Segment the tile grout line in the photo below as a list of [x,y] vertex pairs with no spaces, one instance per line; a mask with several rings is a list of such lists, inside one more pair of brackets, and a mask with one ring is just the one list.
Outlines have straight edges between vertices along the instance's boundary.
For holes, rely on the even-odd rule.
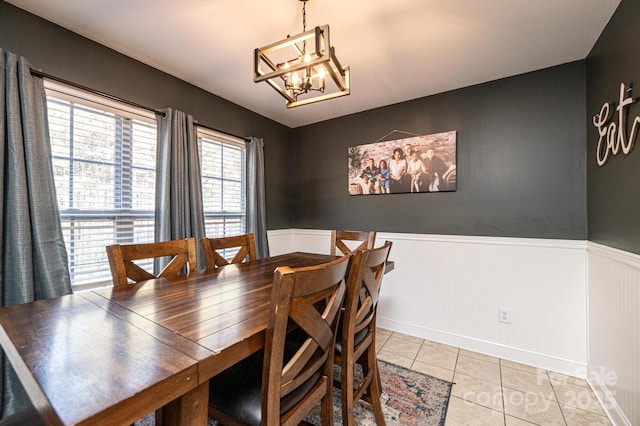
[[[500,391],[502,399],[501,403],[503,418],[503,424],[507,425],[507,419],[505,395],[505,386],[503,374],[503,369],[509,366],[504,365],[504,359],[497,357],[500,374]],[[387,336],[383,344],[377,348],[379,351],[386,347],[386,350],[393,355],[394,352],[391,347],[387,347],[387,345],[394,336],[398,339],[415,343],[415,339],[405,339],[403,333],[398,333],[392,331]],[[551,382],[550,371],[545,369],[541,369],[545,372],[545,376],[551,385],[552,391],[561,413],[562,419],[565,425],[569,424],[564,410],[557,395],[557,389]],[[410,359],[411,363],[409,369],[413,371],[417,371],[416,369],[419,355],[426,346],[431,346],[428,339],[417,338],[420,339],[418,350]],[[461,348],[451,346],[455,350],[456,356],[451,379],[452,387],[455,385],[455,378],[458,370],[461,352]],[[451,392],[449,401],[455,398],[467,403],[492,410],[492,408],[455,396]],[[526,420],[516,416],[514,418],[527,423],[533,426],[539,426],[539,423],[534,423],[530,420]],[[528,370],[521,370],[516,367],[508,367],[524,373]],[[598,413],[593,413],[589,410],[582,410],[595,415]],[[439,347],[438,351],[444,351],[445,349]],[[427,362],[424,364],[435,366],[435,364],[431,364]],[[451,413],[448,410],[447,416]],[[401,356],[399,353],[395,355]]]
[[550,379],[548,370],[545,370],[545,373],[549,382],[554,396],[556,401],[557,401],[559,409],[566,426],[568,424],[567,420],[565,416],[564,410],[559,398],[558,397],[555,387]]
[[506,415],[505,396],[503,378],[502,359],[498,357],[498,362],[500,373],[500,385],[501,399],[503,411],[503,421],[505,425],[507,424]]

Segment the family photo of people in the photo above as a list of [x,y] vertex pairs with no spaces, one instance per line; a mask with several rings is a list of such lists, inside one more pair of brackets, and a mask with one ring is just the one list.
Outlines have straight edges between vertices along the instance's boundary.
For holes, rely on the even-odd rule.
[[456,154],[457,146],[456,131],[435,134],[415,136],[363,145],[348,148],[349,175],[349,195],[359,195],[456,191]]

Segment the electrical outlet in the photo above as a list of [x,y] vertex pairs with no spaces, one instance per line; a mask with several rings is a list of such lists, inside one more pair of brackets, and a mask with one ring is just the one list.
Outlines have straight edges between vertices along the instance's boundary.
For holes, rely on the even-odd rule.
[[499,322],[509,324],[511,323],[511,310],[508,308],[501,307],[500,309],[499,307]]

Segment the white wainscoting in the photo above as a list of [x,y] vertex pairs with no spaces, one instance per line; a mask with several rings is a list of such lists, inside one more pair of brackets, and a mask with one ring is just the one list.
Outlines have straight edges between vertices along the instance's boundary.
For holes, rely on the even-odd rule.
[[589,341],[589,381],[615,425],[640,425],[640,256],[598,244],[588,242],[588,301],[589,323],[588,331]]
[[[378,324],[384,328],[584,378],[587,374],[587,338],[586,241],[581,241],[385,233],[378,233],[377,246],[388,240],[394,243],[390,258],[395,261],[395,270],[385,277],[378,314]],[[329,253],[330,230],[289,229],[269,232],[269,242],[272,255],[293,251]],[[500,307],[511,309],[511,325],[497,322]]]

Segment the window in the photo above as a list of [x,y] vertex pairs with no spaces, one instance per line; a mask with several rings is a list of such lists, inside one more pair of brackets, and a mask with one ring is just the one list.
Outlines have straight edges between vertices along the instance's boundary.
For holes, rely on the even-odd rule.
[[[48,116],[56,191],[65,242],[67,248],[72,286],[77,289],[112,283],[105,247],[112,244],[146,243],[154,241],[155,181],[156,144],[157,136],[155,114],[139,109],[46,80]],[[245,206],[245,148],[243,140],[198,127],[198,142],[201,165],[206,237],[217,237],[246,233]],[[151,268],[151,261],[139,263],[144,268]]]
[[111,276],[105,249],[106,245],[152,242],[154,238],[156,129],[155,115],[147,111],[135,109],[46,81],[48,116],[56,191],[65,241],[67,247],[71,280],[75,288],[110,281]]
[[[201,165],[203,201],[205,220],[205,228],[206,236],[211,238],[242,234],[246,232],[245,201],[245,145],[242,139],[232,137],[200,127],[198,128],[199,153]],[[224,253],[225,257],[236,253]]]

